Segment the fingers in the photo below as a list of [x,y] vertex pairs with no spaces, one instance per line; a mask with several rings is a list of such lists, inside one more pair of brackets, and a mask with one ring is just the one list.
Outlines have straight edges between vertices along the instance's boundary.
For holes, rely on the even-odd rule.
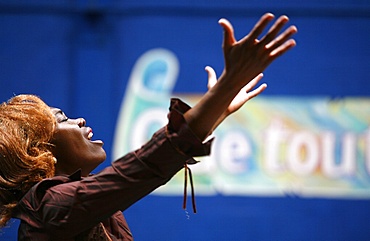
[[289,28],[284,31],[284,32],[267,44],[266,44],[265,48],[268,49],[272,50],[278,47],[283,44],[287,41],[296,33],[297,33],[297,28],[294,26],[290,26]]
[[233,100],[231,108],[231,112],[234,112],[243,106],[246,102],[257,96],[261,93],[267,88],[267,84],[263,83],[265,84],[262,84],[257,88],[252,91],[248,92],[248,91],[243,92],[243,88],[242,90],[237,97]]
[[283,27],[289,20],[290,19],[286,16],[284,15],[280,17],[279,17],[269,30],[269,31],[260,41],[260,45],[262,45],[264,46],[270,43],[278,34]]
[[263,39],[262,38],[259,44],[263,45],[265,49],[265,50],[270,51],[269,57],[269,61],[271,62],[279,56],[280,56],[290,49],[296,45],[296,43],[293,39],[289,39],[296,33],[297,33],[297,29],[295,26],[291,26],[284,31],[284,32],[279,35],[278,34],[279,32],[285,24],[289,21],[288,17],[284,16],[281,16],[276,22],[270,29],[270,30]]
[[254,41],[254,40],[258,38],[258,37],[263,31],[269,23],[273,20],[274,16],[274,15],[270,13],[267,13],[263,15],[251,31],[245,38],[245,39],[249,39]]
[[213,68],[209,66],[206,66],[205,69],[208,74],[208,82],[207,86],[209,90],[210,89],[217,83],[217,77],[215,72]]
[[261,85],[257,88],[252,91],[251,91],[258,83],[263,77],[263,73],[261,73],[258,75],[247,84],[241,91],[241,93],[243,93],[244,98],[243,102],[245,102],[253,98],[261,93],[267,88],[267,84],[265,83]]
[[291,26],[284,31],[283,33],[279,34],[280,31],[289,20],[287,16],[281,16],[273,25],[269,30],[269,31],[261,40],[258,45],[263,48],[266,53],[269,53],[266,64],[269,64],[275,60],[278,57],[282,55],[290,49],[294,47],[296,44],[295,40],[289,39],[297,32],[297,28],[295,26]]
[[243,89],[243,91],[247,92],[253,89],[256,85],[263,77],[263,73],[261,73],[259,74],[246,85]]
[[224,49],[232,46],[236,41],[234,35],[234,31],[233,27],[229,21],[223,18],[218,21],[218,22],[222,27],[224,29],[224,33],[223,46]]
[[248,100],[249,100],[255,97],[261,93],[267,88],[267,84],[265,82],[263,85],[262,83],[259,87],[248,93]]
[[291,39],[290,39],[280,46],[272,51],[270,54],[270,59],[269,61],[271,62],[277,58],[278,57],[282,55],[290,49],[297,45],[296,44],[295,40]]

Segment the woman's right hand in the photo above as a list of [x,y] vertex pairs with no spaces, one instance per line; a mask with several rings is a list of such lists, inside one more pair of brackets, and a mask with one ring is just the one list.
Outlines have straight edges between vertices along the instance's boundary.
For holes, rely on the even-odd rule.
[[252,30],[245,37],[238,41],[235,40],[233,27],[229,21],[225,19],[220,19],[219,23],[224,29],[223,51],[225,64],[224,70],[221,76],[221,79],[225,78],[233,87],[240,89],[247,84],[259,74],[263,72],[267,66],[277,58],[296,45],[295,41],[290,37],[297,32],[297,28],[295,26],[291,26],[280,34],[279,33],[282,28],[286,25],[289,20],[287,16],[280,16],[265,35],[258,39],[259,36],[270,22],[274,19],[274,14],[268,13],[261,17]]

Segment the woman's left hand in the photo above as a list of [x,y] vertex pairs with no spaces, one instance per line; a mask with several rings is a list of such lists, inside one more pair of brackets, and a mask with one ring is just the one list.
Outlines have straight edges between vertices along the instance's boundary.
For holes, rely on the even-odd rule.
[[[245,103],[261,93],[267,88],[267,84],[265,83],[262,84],[257,88],[253,90],[253,89],[259,82],[263,77],[263,73],[260,73],[246,85],[242,88],[238,94],[236,95],[232,101],[219,120],[217,124],[219,124],[224,119],[231,114],[235,112],[241,108]],[[213,68],[209,66],[208,66],[204,69],[207,71],[208,75],[208,86],[207,84],[208,89],[211,89],[217,82],[217,77],[215,72]]]
[[[241,108],[247,101],[252,99],[263,92],[267,87],[267,84],[263,83],[257,88],[253,90],[253,89],[263,77],[263,73],[260,73],[246,85],[245,85],[235,97],[232,101],[229,106],[224,112],[225,118]],[[204,69],[207,71],[208,75],[208,86],[207,84],[208,89],[211,89],[217,82],[217,77],[215,72],[213,68],[209,66],[208,66]]]

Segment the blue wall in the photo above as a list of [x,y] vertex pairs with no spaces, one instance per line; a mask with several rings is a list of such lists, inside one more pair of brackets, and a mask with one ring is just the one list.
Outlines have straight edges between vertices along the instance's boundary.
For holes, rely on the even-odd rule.
[[[159,47],[168,49],[176,54],[180,62],[180,71],[174,93],[202,93],[206,91],[206,75],[203,69],[207,65],[213,66],[218,74],[222,72],[223,62],[221,49],[222,31],[216,20],[224,16],[233,23],[238,38],[247,33],[262,14],[268,10],[276,15],[287,14],[299,29],[296,39],[298,46],[275,63],[265,72],[265,80],[269,86],[264,95],[285,96],[322,96],[336,98],[352,96],[369,97],[370,65],[370,0],[312,1],[285,1],[263,0],[257,1],[225,0],[171,1],[167,0],[147,1],[88,0],[70,1],[0,1],[0,98],[3,102],[15,94],[30,93],[39,95],[50,105],[60,107],[71,117],[84,117],[94,129],[95,135],[104,140],[109,159],[99,169],[109,164],[117,114],[132,67],[139,56],[148,50]],[[137,240],[368,240],[370,233],[368,226],[370,219],[370,200],[307,199],[296,197],[273,198],[265,197],[197,197],[199,214],[188,216],[181,208],[181,197],[165,197],[149,196],[126,211],[127,218]],[[15,240],[15,225],[8,229],[4,229],[0,240]]]

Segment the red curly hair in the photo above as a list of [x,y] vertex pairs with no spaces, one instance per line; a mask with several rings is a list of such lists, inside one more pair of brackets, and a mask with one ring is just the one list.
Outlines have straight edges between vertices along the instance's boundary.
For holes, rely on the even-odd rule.
[[5,225],[11,217],[12,210],[17,204],[20,198],[35,184],[45,178],[54,176],[55,165],[50,142],[54,132],[56,124],[55,119],[49,107],[39,98],[33,95],[18,95],[5,102],[0,105],[0,227]]

